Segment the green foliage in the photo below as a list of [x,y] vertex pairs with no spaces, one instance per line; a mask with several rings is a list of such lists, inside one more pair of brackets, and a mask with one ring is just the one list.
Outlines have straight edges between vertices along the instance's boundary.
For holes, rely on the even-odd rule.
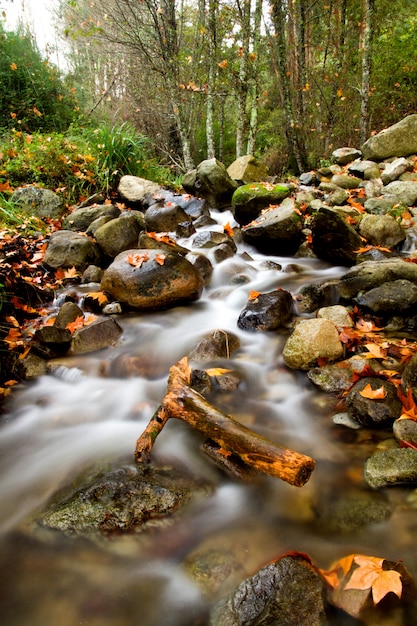
[[27,132],[44,131],[64,131],[77,114],[77,106],[74,95],[71,90],[66,88],[57,69],[42,57],[33,38],[29,33],[5,31],[0,21],[0,128],[7,129],[18,128]]
[[[25,236],[40,232],[45,234],[48,226],[39,218],[27,214],[22,208],[16,204],[4,193],[0,193],[0,230],[14,231],[18,231],[25,234]],[[1,284],[0,286],[0,302],[1,300]]]
[[[68,203],[72,204],[96,192],[105,192],[109,195],[116,191],[120,176],[128,174],[144,177],[159,183],[176,186],[178,182],[169,169],[160,166],[152,155],[146,138],[137,134],[131,126],[124,124],[120,126],[92,128],[71,127],[66,134],[56,133],[49,134],[38,132],[31,134],[20,131],[12,130],[0,137],[0,192],[10,192],[21,185],[34,184],[53,190],[58,190],[65,195]],[[3,215],[10,213],[9,220],[14,213],[12,207],[3,203]]]

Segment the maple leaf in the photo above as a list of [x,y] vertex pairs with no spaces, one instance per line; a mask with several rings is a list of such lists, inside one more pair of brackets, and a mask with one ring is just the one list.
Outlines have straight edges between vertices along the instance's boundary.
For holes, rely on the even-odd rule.
[[364,590],[371,588],[374,604],[378,604],[388,593],[392,592],[401,598],[402,592],[402,585],[400,573],[394,570],[383,570],[383,565],[384,559],[375,557],[360,555],[354,555],[354,561],[359,567],[354,570],[349,581],[343,589],[347,590],[351,589]]
[[224,229],[224,233],[228,234],[229,236],[234,237],[234,231],[229,222],[227,222],[224,226],[223,231]]
[[353,251],[355,253],[365,253],[371,250],[378,250],[384,252],[391,252],[391,249],[385,247],[379,246],[368,245]]
[[141,267],[143,263],[149,260],[149,254],[148,252],[145,252],[141,253],[129,254],[126,258],[127,262],[134,267]]
[[151,232],[147,232],[147,235],[156,241],[166,243],[170,245],[174,245],[177,243],[167,234],[169,233],[163,232],[157,233],[153,231]]
[[77,330],[78,330],[84,326],[84,317],[82,316],[78,316],[73,322],[69,322],[66,326],[66,329],[70,330],[71,333],[73,333]]
[[255,291],[250,291],[249,294],[248,299],[249,301],[253,301],[257,299],[260,294],[261,296],[261,292]]
[[364,207],[361,203],[357,202],[351,198],[348,198],[347,202],[354,208],[361,213],[363,213],[365,212],[365,208]]
[[100,291],[98,292],[89,292],[85,294],[85,297],[97,301],[100,306],[104,305],[108,302],[108,298],[106,294]]
[[359,391],[359,393],[362,397],[370,399],[382,399],[386,397],[387,393],[386,389],[382,386],[374,390],[369,382],[364,388],[363,390]]
[[411,419],[417,421],[417,404],[416,406],[413,396],[412,389],[410,386],[407,391],[407,395],[406,396],[402,393],[400,389],[398,389],[397,393],[400,400],[403,406],[403,410],[401,414],[399,419]]
[[369,358],[384,359],[387,357],[387,351],[377,344],[375,343],[367,343],[363,345],[368,349],[368,353],[364,353],[365,358]]
[[165,263],[166,255],[162,253],[161,254],[157,254],[154,259],[156,262],[157,263],[162,266]]

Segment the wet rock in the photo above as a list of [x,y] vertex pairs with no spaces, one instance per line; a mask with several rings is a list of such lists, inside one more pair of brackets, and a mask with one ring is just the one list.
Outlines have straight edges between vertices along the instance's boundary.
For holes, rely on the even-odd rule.
[[95,265],[89,265],[83,273],[82,275],[81,282],[83,284],[96,283],[100,283],[103,275],[103,270],[99,267]]
[[74,333],[71,343],[71,354],[79,354],[93,352],[116,344],[122,334],[122,329],[112,317],[104,317],[81,328]]
[[287,340],[283,350],[283,357],[286,364],[293,369],[309,370],[317,365],[317,360],[330,362],[335,361],[341,358],[343,354],[343,347],[342,343],[339,339],[339,334],[337,328],[331,321],[323,319],[306,319],[297,323],[294,330]]
[[355,374],[363,375],[364,371],[373,370],[376,374],[382,367],[376,359],[368,359],[362,358],[359,354],[334,364],[326,365],[309,370],[307,374],[310,381],[324,392],[329,393],[340,393],[349,389],[352,385]]
[[381,179],[385,186],[397,179],[408,169],[409,165],[408,161],[403,157],[399,157],[401,158],[396,159],[390,163],[387,163],[384,169],[381,173]]
[[397,419],[393,425],[393,432],[396,439],[400,445],[409,444],[410,447],[417,449],[417,422],[413,419]]
[[413,181],[394,181],[385,186],[384,189],[385,195],[394,197],[395,204],[402,203],[408,206],[414,206],[417,201],[417,182]]
[[164,250],[163,251],[185,255],[190,252],[188,249],[176,243],[174,240],[169,237],[168,233],[152,233],[152,234],[142,231],[139,236],[138,247],[142,249]]
[[182,475],[176,469],[153,466],[127,465],[118,469],[98,475],[90,480],[87,486],[81,488],[47,510],[38,521],[38,525],[59,530],[67,534],[88,536],[101,533],[106,534],[126,532],[144,532],[147,528],[169,523],[174,513],[194,497],[208,492],[208,487]]
[[115,218],[110,216],[101,216],[96,219],[89,225],[85,231],[88,236],[95,238],[95,234],[96,232],[99,228]]
[[188,192],[196,196],[204,198],[212,208],[216,208],[220,210],[231,205],[232,196],[238,185],[229,175],[224,165],[216,159],[212,158],[201,162],[196,169],[186,173],[183,178],[182,183],[183,188]]
[[244,185],[238,188],[234,193],[232,199],[232,208],[235,219],[240,225],[244,225],[248,224],[259,216],[262,210],[272,205],[280,204],[290,193],[290,189],[288,185],[281,183],[273,185],[269,183],[254,183]]
[[233,241],[228,241],[215,247],[213,252],[213,256],[216,263],[221,263],[221,262],[234,256],[236,249],[235,245]]
[[176,227],[175,232],[177,237],[182,238],[188,238],[195,234],[196,230],[192,222],[190,221],[186,221],[184,222],[180,222]]
[[287,291],[280,289],[271,292],[260,294],[255,298],[250,300],[240,314],[237,323],[238,327],[243,330],[250,331],[269,331],[286,325],[290,321],[292,312],[292,295]]
[[188,222],[188,216],[182,208],[178,205],[171,203],[165,204],[157,203],[150,206],[145,213],[145,220],[146,230],[149,232],[170,232],[175,231],[178,225],[182,222]]
[[126,175],[121,177],[118,188],[118,192],[122,199],[124,199],[128,202],[134,204],[142,204],[148,196],[156,195],[163,191],[160,185],[149,180],[134,176]]
[[[385,427],[399,417],[402,411],[402,404],[398,399],[396,387],[389,381],[373,377],[364,377],[357,382],[349,392],[346,398],[346,405],[349,416],[363,426],[368,427]],[[375,391],[382,388],[386,395],[380,399],[376,399],[365,397],[360,393],[369,385]]]
[[192,242],[192,246],[195,248],[213,248],[217,246],[225,243],[229,245],[236,252],[237,248],[235,243],[232,237],[226,233],[214,231],[207,230],[196,234]]
[[314,506],[317,516],[317,523],[321,532],[330,533],[337,533],[348,534],[353,533],[372,524],[376,524],[388,520],[392,513],[390,505],[386,498],[377,493],[358,491],[347,493],[342,492],[331,498],[323,498]]
[[391,157],[406,156],[417,153],[417,113],[404,118],[399,122],[383,130],[379,133],[368,139],[361,147],[362,154],[364,159],[371,159],[382,160]]
[[387,215],[364,215],[360,223],[359,230],[360,234],[372,245],[390,248],[393,248],[402,242],[406,239],[406,234],[404,230],[394,217]]
[[31,353],[30,352],[27,356],[19,360],[16,367],[18,373],[21,378],[26,381],[34,379],[45,374],[46,374],[47,368],[46,361],[38,355]]
[[379,215],[383,215],[390,211],[398,202],[397,198],[393,195],[388,195],[386,196],[371,197],[365,201],[364,206],[367,213]]
[[346,190],[339,187],[329,193],[326,199],[328,204],[331,206],[339,206],[345,204],[349,197],[349,193]]
[[79,317],[83,317],[83,311],[78,305],[71,301],[67,301],[60,308],[54,323],[54,327],[65,329],[69,323],[73,322]]
[[413,263],[409,263],[401,258],[394,258],[392,259],[384,259],[376,261],[367,261],[349,270],[340,280],[338,286],[338,291],[341,298],[350,300],[361,291],[368,291],[384,283],[401,279],[407,280],[417,284],[417,265]]
[[361,157],[361,152],[355,148],[347,147],[343,147],[333,151],[332,156],[335,162],[339,165],[346,165],[351,162]]
[[[71,341],[71,332],[67,329],[61,328],[54,326],[45,326],[35,331],[34,336],[34,341],[40,345],[41,356],[44,356],[48,358],[61,355],[68,351]],[[36,351],[36,345],[34,347]]]
[[126,213],[115,219],[114,219],[98,228],[95,233],[95,237],[98,244],[106,256],[113,258],[123,251],[134,248],[138,246],[138,241],[141,230],[140,225],[135,216],[128,213]]
[[311,226],[312,234],[312,248],[315,254],[320,258],[336,265],[351,265],[355,263],[357,255],[355,251],[361,247],[362,241],[358,233],[335,211],[329,208],[321,207],[313,218]]
[[269,564],[260,570],[253,576],[243,581],[235,591],[216,605],[211,613],[210,626],[254,626],[258,624],[297,624],[297,626],[318,626],[326,623],[325,607],[323,583],[311,564],[302,557],[292,556],[286,556]]
[[343,189],[356,189],[361,184],[361,179],[356,177],[349,174],[345,174],[341,173],[342,174],[336,174],[332,176],[331,182]]
[[331,306],[336,304],[339,298],[338,293],[338,281],[334,280],[324,280],[316,283],[308,284],[302,287],[299,292],[295,297],[295,301],[297,304],[297,309],[302,313],[312,313],[321,307]]
[[327,319],[333,322],[338,329],[342,331],[342,328],[350,328],[354,325],[351,317],[347,308],[341,305],[335,305],[331,306],[323,307],[318,310],[316,314],[317,318],[322,319]]
[[258,250],[266,254],[283,255],[292,255],[296,253],[301,243],[302,237],[302,221],[296,210],[294,200],[289,198],[288,200],[284,200],[281,205],[266,210],[257,218],[242,229],[243,240],[251,245],[255,246]]
[[366,461],[364,469],[364,479],[370,487],[375,489],[398,484],[412,484],[417,483],[417,450],[410,448],[398,448],[375,453]]
[[208,362],[224,358],[230,358],[233,353],[240,348],[240,339],[235,335],[225,330],[217,329],[202,338],[197,344],[193,350],[189,353],[188,358],[192,361],[200,363]]
[[[125,304],[132,309],[143,310],[166,308],[199,299],[203,288],[203,281],[198,271],[183,257],[175,253],[166,253],[162,250],[154,250],[134,249],[120,253],[109,267],[105,270],[101,284],[101,289],[109,294],[116,300]],[[129,258],[133,259],[133,265],[129,262]],[[134,259],[138,259],[137,266]]]
[[417,285],[407,280],[399,279],[399,280],[388,282],[372,289],[354,299],[358,306],[369,310],[375,314],[406,313],[417,306]]
[[406,392],[411,388],[413,391],[413,395],[416,397],[415,393],[417,392],[417,353],[412,356],[412,357],[405,366],[402,375],[402,384]]
[[247,184],[253,182],[260,181],[266,178],[268,174],[267,167],[263,164],[258,162],[256,158],[252,155],[248,154],[238,158],[227,168],[227,172],[231,178],[241,184]]
[[61,196],[48,189],[44,189],[34,186],[18,188],[12,195],[10,200],[32,216],[41,217],[45,217],[53,219],[60,219],[66,212],[66,206],[65,199]]
[[185,257],[195,268],[200,274],[205,285],[209,285],[213,271],[213,266],[211,262],[204,254],[200,254],[192,252],[189,252]]
[[378,165],[374,161],[366,160],[357,160],[349,165],[347,169],[350,174],[359,178],[365,180],[379,179],[380,175],[380,170]]
[[66,230],[61,230],[55,232],[51,235],[44,259],[45,266],[53,270],[60,268],[68,268],[73,267],[82,272],[91,264],[100,265],[102,258],[102,254],[99,246],[88,238],[84,236],[74,232]]
[[97,219],[102,218],[113,219],[119,217],[121,211],[114,205],[103,204],[85,208],[78,208],[65,218],[63,222],[62,227],[67,230],[78,231],[87,231],[88,227]]

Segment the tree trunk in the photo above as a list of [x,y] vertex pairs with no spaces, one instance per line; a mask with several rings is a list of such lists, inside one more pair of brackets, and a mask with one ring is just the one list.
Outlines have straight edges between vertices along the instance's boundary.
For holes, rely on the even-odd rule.
[[283,4],[283,0],[272,0],[273,20],[276,37],[276,64],[281,88],[285,118],[285,133],[288,149],[290,161],[294,160],[299,172],[302,172],[308,169],[308,161],[305,146],[298,128],[299,121],[295,119],[291,95],[291,89],[289,75],[287,68],[288,51],[286,41],[286,17]]
[[361,97],[360,135],[361,144],[367,140],[369,131],[369,112],[371,88],[372,54],[374,19],[373,20],[375,0],[365,0],[365,14],[364,39],[362,61],[362,74]]
[[208,31],[208,61],[209,65],[208,72],[208,79],[206,111],[206,127],[207,159],[215,158],[216,154],[214,126],[215,108],[215,90],[216,68],[217,33],[216,31],[218,0],[209,0]]
[[250,35],[251,0],[243,0],[243,5],[239,4],[239,8],[241,27],[241,46],[239,52],[240,58],[237,91],[237,118],[236,141],[236,158],[243,156],[246,152],[247,111],[246,112],[248,89],[248,69],[249,57]]
[[261,34],[260,30],[261,24],[263,3],[262,0],[256,0],[254,18],[252,42],[253,50],[252,75],[251,98],[251,104],[249,126],[247,149],[247,154],[254,154],[256,142],[256,137],[258,126],[259,92],[259,87],[258,83],[259,79],[259,68],[260,40]]

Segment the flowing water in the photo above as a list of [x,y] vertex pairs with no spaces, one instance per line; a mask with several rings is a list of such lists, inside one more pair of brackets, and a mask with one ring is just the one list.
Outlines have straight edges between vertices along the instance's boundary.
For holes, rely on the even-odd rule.
[[[117,319],[125,331],[118,347],[93,354],[63,358],[52,372],[20,390],[0,429],[0,541],[2,624],[9,626],[107,626],[154,626],[204,624],[205,607],[267,562],[291,550],[308,553],[316,565],[325,569],[336,559],[354,552],[403,561],[411,572],[417,575],[416,514],[409,505],[410,490],[399,488],[380,495],[394,511],[389,519],[347,532],[331,523],[338,503],[346,497],[368,494],[361,477],[363,463],[378,443],[374,433],[347,429],[331,422],[336,399],[317,391],[302,373],[287,369],[280,354],[288,332],[243,332],[235,324],[250,291],[264,292],[281,287],[295,294],[306,283],[342,275],[346,270],[315,259],[267,257],[240,243],[237,256],[216,265],[210,285],[197,303],[157,313],[127,314]],[[132,462],[135,442],[165,394],[168,369],[194,347],[202,335],[218,328],[238,334],[242,346],[229,362],[216,362],[217,366],[236,369],[243,380],[237,391],[220,393],[220,407],[235,418],[281,444],[313,457],[317,465],[309,482],[301,489],[270,477],[251,484],[243,484],[225,475],[200,453],[198,439],[188,426],[172,419],[157,439],[152,455],[154,464],[178,465],[195,478],[210,482],[214,489],[194,501],[186,511],[171,524],[148,533],[93,540],[79,539],[40,529],[34,531],[30,521],[60,489],[77,480],[87,467],[119,460]],[[200,574],[213,557],[214,574],[201,575],[197,585],[191,581],[186,563],[200,563]],[[148,375],[126,376],[126,363],[145,362]],[[219,231],[232,215],[212,213],[219,223]],[[216,571],[221,580],[216,589]]]

